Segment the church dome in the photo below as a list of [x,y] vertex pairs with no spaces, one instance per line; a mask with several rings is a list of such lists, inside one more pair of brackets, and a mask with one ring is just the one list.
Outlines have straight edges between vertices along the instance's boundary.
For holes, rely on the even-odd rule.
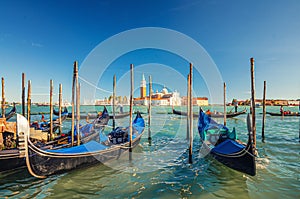
[[161,92],[164,94],[168,94],[168,91],[166,87],[164,87]]

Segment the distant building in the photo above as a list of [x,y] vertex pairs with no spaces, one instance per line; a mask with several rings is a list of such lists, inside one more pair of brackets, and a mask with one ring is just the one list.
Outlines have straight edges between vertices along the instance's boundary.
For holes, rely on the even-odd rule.
[[[180,93],[176,91],[169,93],[168,89],[165,86],[161,91],[161,92],[156,91],[156,93],[152,94],[151,99],[151,104],[155,106],[172,106],[172,105],[176,106],[180,106],[181,104],[181,102]],[[138,98],[134,98],[133,103],[135,105],[146,105],[146,107],[149,103],[149,96],[146,96],[146,83],[145,79],[144,74],[143,74],[140,86],[140,97]]]
[[294,100],[289,100],[288,103],[288,105],[293,106],[299,106],[300,102],[300,101]]
[[169,106],[181,106],[181,102],[180,93],[176,91],[169,93],[166,87],[164,87],[161,92],[156,91],[156,93],[151,96],[152,98],[152,105],[160,106],[164,105]]
[[109,104],[107,100],[108,99],[98,99],[96,100],[95,101],[95,105],[108,105]]
[[[107,100],[106,96],[104,99],[96,99],[95,101],[95,105],[112,105],[113,101],[113,97],[111,95]],[[117,104],[115,105],[129,105],[129,101],[126,96],[118,96],[114,99],[116,99],[115,103]]]
[[[194,97],[192,101],[193,106],[206,106],[210,105],[208,103],[208,98],[206,97]],[[182,97],[182,105],[187,105],[187,96],[183,96],[185,97]]]
[[[274,99],[266,99],[266,105],[269,106],[281,106],[281,105],[285,106],[289,105],[292,106],[297,106],[299,105],[299,101],[295,100],[290,100]],[[238,101],[238,104],[241,105],[250,105],[251,101],[248,99],[246,100],[242,100]],[[255,102],[255,104],[261,105],[263,104],[263,100],[261,99],[256,99]],[[230,102],[229,105],[232,105]]]

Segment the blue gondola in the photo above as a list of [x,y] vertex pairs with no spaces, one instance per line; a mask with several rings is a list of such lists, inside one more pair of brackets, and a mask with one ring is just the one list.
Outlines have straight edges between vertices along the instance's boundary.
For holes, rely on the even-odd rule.
[[[9,112],[5,114],[6,122],[8,120],[16,114],[16,108],[15,103],[13,103],[13,107],[12,108]],[[0,113],[0,118],[2,118],[3,117]]]
[[[30,173],[34,176],[39,178],[43,178],[53,174],[75,169],[80,167],[84,167],[99,163],[104,163],[111,160],[116,159],[122,154],[130,149],[129,145],[128,136],[128,128],[124,128],[124,137],[128,139],[123,139],[123,142],[113,142],[110,138],[103,134],[104,126],[99,128],[101,136],[99,143],[93,140],[84,144],[77,146],[55,150],[43,150],[33,145],[29,139],[26,139],[25,145],[27,149],[26,160],[27,167]],[[132,125],[133,129],[132,142],[132,148],[137,146],[141,138],[144,131],[145,124],[143,119],[140,113],[137,113],[136,117]],[[113,133],[109,135],[109,136],[113,136]]]
[[198,131],[203,142],[204,149],[208,150],[210,155],[223,164],[233,169],[252,176],[256,176],[256,169],[255,150],[253,145],[252,134],[249,132],[247,144],[242,143],[237,139],[237,135],[235,129],[231,132],[225,125],[219,124],[206,114],[200,109],[199,113],[198,124]]

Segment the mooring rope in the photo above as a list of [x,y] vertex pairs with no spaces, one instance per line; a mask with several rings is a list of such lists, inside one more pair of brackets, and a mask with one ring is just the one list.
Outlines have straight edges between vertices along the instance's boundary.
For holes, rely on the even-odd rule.
[[98,87],[92,83],[80,76],[78,76],[80,80],[81,80],[93,87],[98,90],[100,90],[108,93],[112,93],[114,92],[103,89],[99,87]]

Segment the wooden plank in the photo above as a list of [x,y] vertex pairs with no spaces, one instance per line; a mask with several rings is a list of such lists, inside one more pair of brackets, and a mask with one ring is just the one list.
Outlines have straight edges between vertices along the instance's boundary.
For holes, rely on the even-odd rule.
[[42,130],[35,130],[34,128],[30,128],[30,138],[35,139],[41,141],[47,141],[48,139],[48,133],[46,132],[42,132]]

